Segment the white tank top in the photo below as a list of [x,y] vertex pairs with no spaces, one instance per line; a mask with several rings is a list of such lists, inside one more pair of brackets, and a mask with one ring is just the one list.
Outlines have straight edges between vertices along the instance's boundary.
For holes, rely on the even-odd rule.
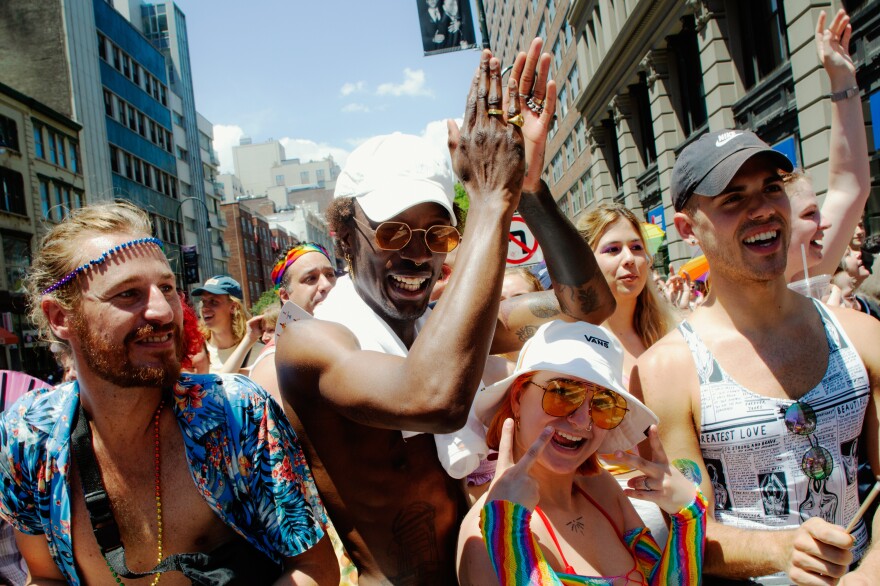
[[[846,526],[860,506],[856,479],[858,443],[870,394],[868,375],[859,355],[834,316],[814,300],[822,320],[829,348],[828,365],[822,380],[799,400],[813,408],[818,422],[810,437],[788,431],[784,419],[785,410],[796,401],[765,397],[743,387],[728,375],[686,320],[678,328],[691,350],[700,382],[701,424],[699,436],[701,452],[714,490],[716,520],[723,524],[745,529],[779,530],[796,528],[808,518],[818,516],[831,523]],[[833,470],[824,480],[812,480],[802,472],[801,463],[804,454],[817,443],[832,454]],[[861,520],[855,531],[854,560],[860,559],[868,545],[867,527]]]

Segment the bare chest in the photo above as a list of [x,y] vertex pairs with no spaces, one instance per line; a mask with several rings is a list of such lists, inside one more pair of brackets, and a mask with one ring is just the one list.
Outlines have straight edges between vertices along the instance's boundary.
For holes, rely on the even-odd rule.
[[751,391],[764,396],[785,399],[797,399],[804,395],[821,381],[828,367],[829,349],[824,329],[814,330],[802,327],[802,331],[746,337],[738,334],[726,335],[705,342],[716,361],[727,374],[740,385]]
[[[178,438],[163,439],[160,463],[160,512],[156,498],[154,452],[150,445],[124,458],[111,456],[98,450],[97,456],[102,477],[125,550],[127,566],[133,571],[143,572],[155,566],[160,558],[159,548],[160,544],[159,523],[161,518],[161,558],[175,553],[206,552],[229,540],[233,535],[200,496],[190,476],[182,441]],[[112,584],[116,583],[99,549],[85,504],[78,467],[74,462],[71,472],[71,505],[73,552],[80,575],[88,584]],[[168,585],[191,583],[181,573],[172,572],[162,575],[160,583]],[[124,579],[125,584],[151,584],[153,577],[137,580]]]

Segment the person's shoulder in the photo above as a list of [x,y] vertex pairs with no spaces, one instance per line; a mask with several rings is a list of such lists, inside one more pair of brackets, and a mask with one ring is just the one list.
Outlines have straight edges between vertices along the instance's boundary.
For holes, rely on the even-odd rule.
[[298,321],[288,325],[277,338],[276,345],[276,360],[303,358],[314,359],[338,350],[359,350],[360,346],[356,336],[350,329],[339,323],[315,318]]
[[687,343],[678,328],[672,330],[651,346],[639,357],[638,362],[639,370],[654,369],[664,369],[673,366],[679,365],[681,361],[687,361],[691,360],[691,354]]
[[852,309],[826,306],[827,310],[835,317],[847,336],[851,340],[857,351],[864,359],[869,355],[876,357],[880,352],[880,345],[876,344],[880,336],[880,320],[868,314]]

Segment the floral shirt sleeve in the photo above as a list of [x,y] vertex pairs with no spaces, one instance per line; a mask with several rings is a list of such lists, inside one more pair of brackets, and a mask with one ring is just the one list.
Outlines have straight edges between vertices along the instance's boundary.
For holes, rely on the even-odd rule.
[[292,427],[270,396],[246,377],[236,375],[220,376],[183,376],[175,391],[175,400],[179,417],[187,422],[182,427],[193,476],[204,497],[221,515],[225,521],[256,547],[276,559],[295,556],[311,548],[323,535],[321,524],[325,518],[324,510],[313,487],[314,482]]

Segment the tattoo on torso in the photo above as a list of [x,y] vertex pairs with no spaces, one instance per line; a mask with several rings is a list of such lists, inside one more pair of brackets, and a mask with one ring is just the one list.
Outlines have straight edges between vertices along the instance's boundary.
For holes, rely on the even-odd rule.
[[583,534],[585,526],[582,515],[565,524],[571,531]]

